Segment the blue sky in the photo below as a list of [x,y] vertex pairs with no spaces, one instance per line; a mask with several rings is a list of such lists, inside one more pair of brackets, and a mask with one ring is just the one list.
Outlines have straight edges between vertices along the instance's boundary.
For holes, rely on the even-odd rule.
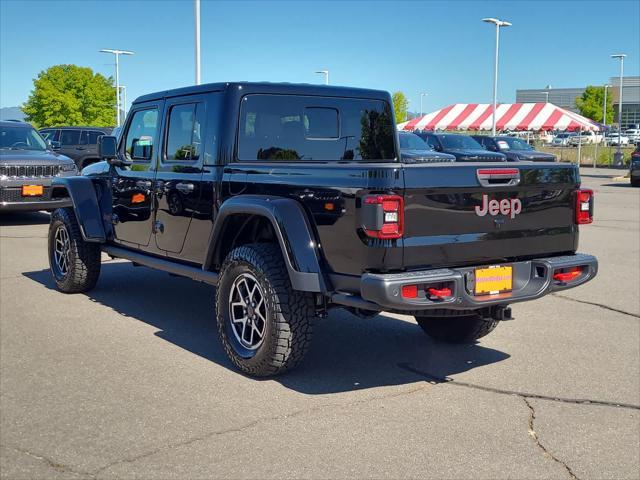
[[[420,92],[428,92],[425,112],[456,102],[491,102],[495,28],[479,19],[492,15],[513,22],[513,26],[501,31],[499,101],[514,101],[516,88],[572,87],[602,83],[619,73],[619,63],[609,58],[612,53],[626,52],[625,73],[640,76],[640,1],[436,1],[390,2],[380,1],[326,2],[298,1],[224,1],[202,0],[202,82],[256,80],[320,83],[323,77],[312,72],[329,68],[332,84],[405,91],[413,111],[420,110]],[[192,0],[68,1],[0,0],[0,107],[17,106],[27,99],[37,73],[54,64],[69,63],[87,66],[106,75],[114,75],[113,56],[99,53],[100,48],[129,49],[137,55],[123,58],[121,65],[121,83],[127,86],[129,102],[143,93],[194,84],[193,28]]]

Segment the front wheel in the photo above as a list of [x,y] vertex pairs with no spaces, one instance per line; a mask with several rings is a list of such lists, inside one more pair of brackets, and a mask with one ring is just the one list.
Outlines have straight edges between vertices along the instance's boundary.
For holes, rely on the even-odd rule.
[[48,238],[48,249],[50,269],[57,289],[65,293],[76,293],[88,291],[94,287],[99,277],[101,267],[100,248],[98,244],[84,242],[73,208],[62,208],[54,211],[51,217]]
[[219,338],[228,357],[237,368],[248,375],[259,377],[272,376],[293,368],[303,359],[311,339],[311,322],[315,314],[312,294],[293,290],[288,275],[280,249],[274,244],[248,244],[231,251],[223,264],[216,294],[216,318]]
[[468,315],[470,316],[446,317],[415,317],[418,324],[426,334],[438,341],[458,344],[473,343],[477,340],[489,334],[496,328],[498,321],[492,320],[487,321],[478,315]]

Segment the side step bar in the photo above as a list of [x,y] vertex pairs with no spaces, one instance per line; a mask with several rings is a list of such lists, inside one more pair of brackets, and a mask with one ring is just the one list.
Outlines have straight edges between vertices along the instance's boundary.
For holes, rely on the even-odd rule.
[[219,273],[208,271],[195,267],[182,264],[152,256],[139,253],[123,248],[117,247],[110,245],[102,245],[102,251],[113,257],[125,259],[144,266],[166,272],[172,274],[189,278],[215,286],[217,286],[219,278]]

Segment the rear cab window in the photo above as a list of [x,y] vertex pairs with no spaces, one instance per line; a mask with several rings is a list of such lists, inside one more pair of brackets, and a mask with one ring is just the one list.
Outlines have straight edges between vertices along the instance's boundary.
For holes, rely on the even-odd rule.
[[390,105],[382,100],[349,98],[263,94],[250,94],[242,98],[240,115],[237,154],[239,161],[396,161],[395,133]]

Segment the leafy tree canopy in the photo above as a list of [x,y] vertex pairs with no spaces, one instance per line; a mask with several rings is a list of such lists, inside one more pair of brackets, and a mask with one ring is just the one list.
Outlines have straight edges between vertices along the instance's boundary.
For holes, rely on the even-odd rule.
[[[588,86],[581,97],[576,98],[576,104],[582,115],[595,121],[603,123],[603,113],[604,91],[604,87],[596,86]],[[606,124],[612,124],[614,115],[611,89],[608,89],[607,94],[606,119]]]
[[116,111],[115,107],[116,97],[112,77],[105,77],[100,74],[94,74],[91,68],[72,65],[55,65],[40,73],[34,81],[34,87],[27,101],[22,108],[28,120],[40,128],[53,126],[72,125],[114,126]]
[[399,91],[393,93],[392,98],[394,110],[395,115],[396,123],[401,123],[407,120],[408,101],[406,97],[403,92]]

